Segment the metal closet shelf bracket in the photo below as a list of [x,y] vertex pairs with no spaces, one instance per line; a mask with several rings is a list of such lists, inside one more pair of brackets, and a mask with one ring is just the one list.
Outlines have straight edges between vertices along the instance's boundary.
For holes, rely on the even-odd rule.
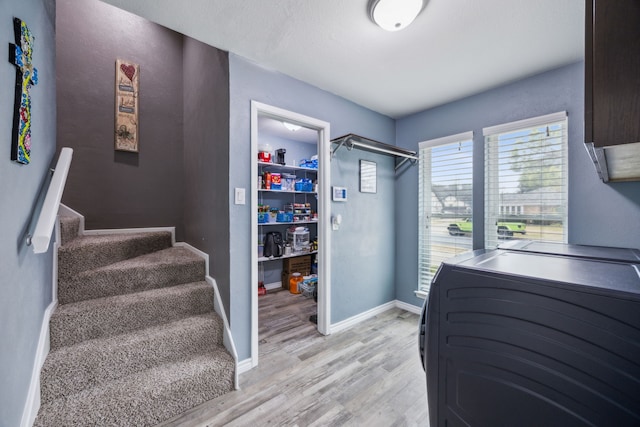
[[[357,148],[369,151],[394,156],[396,160],[395,170],[397,171],[403,165],[409,161],[413,164],[417,163],[419,159],[416,152],[408,150],[392,145],[380,142],[354,134],[348,134],[331,140],[331,143],[337,145],[332,149],[331,156],[332,160],[339,148],[345,146],[350,152],[353,148]],[[402,159],[398,162],[398,158]]]

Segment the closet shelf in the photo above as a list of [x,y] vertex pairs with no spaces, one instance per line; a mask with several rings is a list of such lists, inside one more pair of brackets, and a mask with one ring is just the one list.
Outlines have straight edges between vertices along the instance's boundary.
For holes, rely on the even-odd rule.
[[271,168],[275,170],[282,170],[303,171],[317,173],[318,169],[313,168],[296,166],[290,165],[283,165],[278,163],[268,162],[264,162],[258,161],[257,164],[264,168]]
[[369,151],[393,156],[396,158],[403,158],[400,162],[396,164],[395,168],[396,170],[408,161],[412,161],[412,163],[416,163],[419,159],[416,152],[408,150],[392,145],[380,142],[354,134],[348,134],[331,140],[331,144],[338,144],[332,151],[331,156],[333,158],[336,152],[343,146],[350,150],[357,148]]

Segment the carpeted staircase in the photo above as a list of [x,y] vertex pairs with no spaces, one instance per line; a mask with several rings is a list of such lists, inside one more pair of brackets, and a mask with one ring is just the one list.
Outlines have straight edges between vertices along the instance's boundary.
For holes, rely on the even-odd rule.
[[62,244],[58,252],[58,306],[50,321],[50,350],[41,373],[41,406],[34,426],[153,426],[232,390],[234,386],[234,361],[223,345],[223,322],[213,310],[214,291],[205,279],[205,261],[186,248],[173,247],[170,232],[149,232],[133,234],[79,235],[79,222],[76,218],[61,217]]

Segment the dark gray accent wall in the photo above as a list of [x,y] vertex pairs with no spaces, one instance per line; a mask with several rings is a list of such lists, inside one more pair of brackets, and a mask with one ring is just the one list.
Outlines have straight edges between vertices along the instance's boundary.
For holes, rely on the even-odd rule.
[[[341,154],[332,161],[332,185],[348,186],[352,196],[347,204],[332,203],[331,210],[343,215],[343,225],[339,231],[333,231],[331,252],[332,278],[331,322],[335,323],[394,300],[394,273],[393,244],[395,232],[393,214],[394,198],[389,159],[385,156],[354,150],[348,154]],[[230,170],[229,191],[236,187],[246,188],[248,195],[254,182],[250,182],[250,107],[253,100],[330,122],[331,138],[354,133],[388,143],[394,143],[395,125],[394,120],[291,77],[259,66],[231,53],[230,58]],[[230,316],[231,327],[239,359],[244,360],[250,356],[251,307],[250,254],[257,249],[250,246],[251,219],[254,214],[248,205],[229,205],[230,215],[231,293]],[[378,160],[379,191],[377,195],[357,195],[358,160],[361,158]],[[365,252],[361,252],[364,243],[369,244]],[[380,221],[374,230],[374,217]],[[372,237],[369,232],[379,234]],[[328,217],[319,221],[329,221]]]
[[[485,127],[567,110],[569,130],[569,178],[568,235],[569,243],[638,248],[640,240],[640,182],[608,184],[600,182],[584,147],[584,63],[575,63],[473,96],[397,120],[397,145],[416,151],[419,142],[467,131],[474,131],[474,190],[473,194],[474,220],[481,225],[484,220],[484,140],[481,130]],[[423,301],[414,295],[418,282],[417,252],[418,248],[418,173],[417,168],[413,168],[396,181],[396,296],[399,300],[419,306]],[[474,249],[483,247],[483,237],[481,229],[474,236]]]
[[[35,362],[37,347],[45,311],[52,301],[52,249],[46,253],[35,255],[31,247],[25,246],[24,239],[34,205],[54,157],[56,146],[55,134],[56,130],[55,98],[56,94],[55,61],[55,2],[51,0],[19,0],[0,3],[0,113],[0,216],[0,383],[0,426],[16,426],[20,425]],[[13,17],[21,18],[28,26],[35,38],[33,53],[33,64],[37,68],[39,81],[32,89],[31,163],[25,166],[10,161],[10,144],[12,128],[14,99],[15,67],[7,61],[8,43],[14,43]]]
[[210,255],[209,267],[211,276],[216,279],[225,310],[229,314],[230,295],[229,210],[229,61],[227,53],[185,36],[184,47],[184,172],[185,176],[184,207],[185,241]]
[[[183,36],[130,13],[96,0],[58,0],[57,27],[57,100],[58,118],[57,139],[58,147],[68,146],[74,148],[74,157],[63,202],[85,216],[87,229],[175,226],[177,239],[182,241],[183,227],[183,64]],[[140,67],[139,114],[139,153],[114,152],[115,76],[115,62],[117,58],[138,63]]]

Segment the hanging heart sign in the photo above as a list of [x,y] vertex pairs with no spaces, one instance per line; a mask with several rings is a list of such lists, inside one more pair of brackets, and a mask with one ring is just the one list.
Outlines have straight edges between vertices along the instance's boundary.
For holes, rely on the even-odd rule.
[[130,81],[132,81],[135,74],[135,68],[133,65],[121,64],[120,67],[122,71],[127,77]]

